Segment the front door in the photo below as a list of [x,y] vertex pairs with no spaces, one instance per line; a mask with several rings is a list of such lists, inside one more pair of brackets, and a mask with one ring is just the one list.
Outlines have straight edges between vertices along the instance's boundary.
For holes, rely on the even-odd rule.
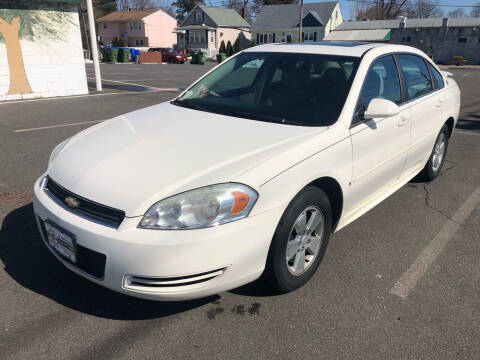
[[393,56],[387,55],[376,60],[370,68],[364,82],[351,128],[352,154],[352,181],[351,185],[352,205],[358,205],[400,177],[404,169],[410,138],[410,109],[406,107],[400,107],[400,114],[385,118],[363,119],[362,112],[367,108],[370,101],[375,98],[380,98],[392,101],[398,105],[402,102],[401,89],[399,76]]

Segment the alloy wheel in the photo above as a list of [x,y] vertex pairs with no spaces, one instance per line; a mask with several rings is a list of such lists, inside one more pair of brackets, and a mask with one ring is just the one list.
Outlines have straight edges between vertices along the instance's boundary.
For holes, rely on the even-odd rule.
[[321,210],[315,206],[310,206],[301,212],[291,229],[286,250],[286,259],[288,271],[294,276],[298,276],[302,274],[313,264],[321,246],[324,230],[325,219]]

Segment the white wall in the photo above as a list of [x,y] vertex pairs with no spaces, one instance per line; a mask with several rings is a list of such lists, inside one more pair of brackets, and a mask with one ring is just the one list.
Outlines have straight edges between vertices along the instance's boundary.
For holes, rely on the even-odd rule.
[[[44,36],[30,40],[20,39],[20,43],[26,76],[32,90],[32,93],[16,94],[7,94],[10,83],[10,71],[4,41],[0,42],[0,101],[8,100],[75,95],[87,94],[88,90],[78,16],[76,9],[68,13],[70,17],[69,25],[61,27],[64,36],[52,39]],[[42,16],[44,12],[39,10],[21,10],[26,12],[37,11],[37,15]],[[56,25],[50,20],[51,27]]]

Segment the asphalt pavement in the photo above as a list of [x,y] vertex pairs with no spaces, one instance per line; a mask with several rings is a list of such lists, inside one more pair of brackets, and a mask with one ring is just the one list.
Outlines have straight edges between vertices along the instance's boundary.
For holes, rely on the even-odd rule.
[[[349,359],[479,359],[480,355],[480,209],[477,202],[480,191],[480,69],[450,69],[462,89],[462,111],[456,132],[451,140],[445,166],[440,177],[428,184],[415,179],[355,222],[332,236],[326,256],[317,273],[307,285],[290,294],[278,294],[261,279],[249,285],[204,299],[181,302],[153,302],[125,296],[100,287],[68,271],[43,246],[34,222],[31,200],[33,183],[46,167],[50,152],[56,144],[95,123],[121,114],[168,100],[214,65],[101,65],[105,89],[101,94],[93,91],[93,67],[87,66],[92,93],[87,96],[0,103],[0,265],[0,359],[284,359],[288,358]],[[404,297],[393,290],[414,272],[421,273]]]

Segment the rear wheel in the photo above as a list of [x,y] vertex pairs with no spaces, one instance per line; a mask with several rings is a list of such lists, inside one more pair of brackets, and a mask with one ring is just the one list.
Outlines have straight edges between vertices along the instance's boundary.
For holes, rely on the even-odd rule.
[[292,201],[284,212],[273,237],[267,261],[266,272],[267,277],[274,287],[283,292],[293,291],[306,283],[313,275],[317,269],[326,251],[331,230],[332,219],[330,202],[327,196],[322,190],[312,186],[308,186],[301,191]]
[[424,179],[428,181],[434,180],[440,173],[442,169],[444,164],[448,146],[449,132],[448,126],[445,123],[437,137],[433,150],[421,174]]

